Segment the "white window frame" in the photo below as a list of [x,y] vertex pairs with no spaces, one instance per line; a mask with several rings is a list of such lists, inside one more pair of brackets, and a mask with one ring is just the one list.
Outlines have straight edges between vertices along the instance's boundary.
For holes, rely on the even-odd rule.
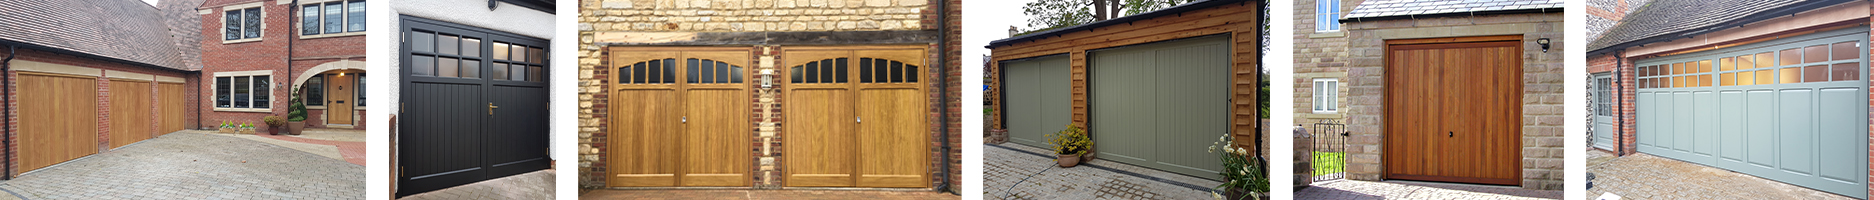
[[[309,39],[364,35],[369,31],[367,22],[365,30],[357,31],[346,31],[335,33],[327,33],[323,30],[324,14],[323,9],[326,3],[335,2],[346,7],[344,11],[340,13],[341,17],[341,29],[349,30],[351,19],[349,8],[352,1],[348,0],[308,0],[302,1],[297,5],[300,10],[300,13],[292,13],[299,20],[295,22],[296,29],[293,34],[298,35],[300,39]],[[318,21],[322,30],[317,34],[304,34],[305,28],[304,24],[308,20]],[[305,8],[311,5],[320,5],[319,17],[315,18],[308,18],[304,16]],[[367,19],[370,3],[364,3],[367,1],[358,1],[366,4]]]
[[1342,30],[1337,19],[1342,15],[1339,13],[1340,9],[1340,0],[1316,0],[1315,11],[1315,32],[1338,32]]
[[[224,44],[240,43],[261,41],[265,36],[267,23],[266,22],[266,9],[260,7],[263,5],[264,1],[262,2],[255,2],[244,4],[226,6],[222,7],[219,13],[222,13],[221,19],[226,20],[226,15],[228,11],[243,10],[253,8],[259,8],[261,18],[259,26],[261,30],[259,32],[261,33],[259,37],[236,39],[237,40],[227,40],[226,35],[228,30],[226,21],[221,22],[220,33],[223,34],[216,36],[222,40]],[[245,11],[243,11],[243,17],[245,17]],[[245,23],[245,18],[242,19],[243,23]]]
[[1340,86],[1339,82],[1337,78],[1319,78],[1313,80],[1311,89],[1315,92],[1312,96],[1312,109],[1313,113],[1322,114],[1332,114],[1338,112],[1338,101],[1339,97],[1338,90]]
[[[277,80],[273,80],[278,76],[273,76],[272,70],[256,70],[250,71],[215,72],[209,81],[211,84],[211,94],[206,101],[209,102],[214,111],[225,112],[263,112],[270,113],[275,106],[277,98],[273,96],[272,90],[279,87]],[[256,93],[264,93],[268,100],[268,108],[223,108],[218,105],[219,89],[220,86],[219,79],[227,76],[231,80],[235,77],[249,77],[251,82],[254,76],[267,76],[268,85],[268,90],[264,91],[260,91],[252,90],[253,85],[249,84],[250,94],[249,99],[250,105]],[[234,90],[230,88],[230,94]]]

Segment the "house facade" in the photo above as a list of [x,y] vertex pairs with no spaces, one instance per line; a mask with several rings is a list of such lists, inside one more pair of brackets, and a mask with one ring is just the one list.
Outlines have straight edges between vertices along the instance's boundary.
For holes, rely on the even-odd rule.
[[1561,1],[1502,0],[1465,2],[1445,1],[1406,1],[1364,2],[1339,19],[1346,34],[1348,47],[1346,88],[1345,123],[1351,134],[1346,147],[1348,180],[1411,180],[1520,186],[1527,189],[1561,190],[1563,177],[1562,88],[1563,17]]
[[[304,85],[288,85],[291,75],[334,73],[362,76],[362,28],[349,32],[295,34],[302,28],[293,14],[303,5],[337,4],[342,9],[334,10],[340,31],[344,29],[348,2],[234,1],[170,0],[153,5],[138,1],[61,1],[0,3],[9,14],[1,25],[0,41],[8,47],[4,62],[7,109],[6,145],[7,177],[27,174],[31,171],[184,129],[213,128],[224,122],[252,124],[266,130],[262,116],[285,116],[288,89]],[[361,123],[334,123],[321,116],[324,111],[314,111],[308,126],[364,128]],[[233,15],[262,26],[224,25],[222,19]],[[347,95],[355,82],[326,87],[346,87]],[[323,12],[305,12],[305,16],[328,16]],[[254,10],[254,14],[231,14],[237,10]],[[355,1],[357,12],[362,12],[362,1]],[[364,98],[360,92],[347,98]],[[364,107],[350,108],[361,113]]]
[[[1614,123],[1616,118],[1623,108],[1631,108],[1631,105],[1621,106],[1613,104],[1615,98],[1631,97],[1631,95],[1618,95],[1617,93],[1621,87],[1615,78],[1615,67],[1618,57],[1612,54],[1589,55],[1587,71],[1590,75],[1588,82],[1589,115],[1586,119],[1590,125],[1589,140],[1590,147],[1597,150],[1607,151],[1622,155],[1627,154],[1614,147],[1623,138],[1614,138],[1612,132],[1617,132],[1622,128],[1628,127]],[[1592,1],[1587,9],[1588,17],[1588,36],[1590,41],[1598,40],[1602,34],[1613,28],[1628,15],[1646,5],[1647,0],[1613,0],[1609,1]]]
[[285,116],[293,87],[301,89],[308,111],[306,126],[363,130],[367,95],[362,87],[365,74],[365,45],[367,0],[207,0],[196,9],[200,22],[198,37],[202,67],[198,78],[205,83],[196,89],[203,91],[204,105],[197,107],[202,114],[196,125],[203,127],[213,127],[225,122],[260,124],[260,118],[267,116]]
[[583,188],[711,187],[774,189],[789,187],[838,188],[893,188],[960,192],[961,125],[960,0],[861,0],[703,1],[669,0],[637,1],[581,1],[579,69],[579,186]]
[[1293,99],[1295,124],[1309,124],[1323,122],[1344,122],[1346,118],[1344,114],[1347,90],[1345,86],[1350,53],[1347,47],[1347,33],[1339,19],[1347,12],[1365,1],[1359,0],[1296,0],[1293,18],[1294,62]]
[[[1595,75],[1594,121],[1593,147],[1621,155],[1646,154],[1717,168],[1853,198],[1865,198],[1873,188],[1868,185],[1870,141],[1874,136],[1869,130],[1867,64],[1870,12],[1868,1],[1753,1],[1749,2],[1656,0],[1634,10],[1588,45],[1590,64],[1585,70]],[[1689,15],[1685,13],[1727,13],[1723,15]]]

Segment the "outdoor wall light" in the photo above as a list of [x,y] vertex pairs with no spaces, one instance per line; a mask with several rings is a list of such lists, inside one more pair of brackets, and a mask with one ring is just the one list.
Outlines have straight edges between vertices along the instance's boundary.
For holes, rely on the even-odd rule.
[[771,69],[764,69],[760,71],[760,72],[762,76],[761,85],[762,89],[770,89],[772,86],[772,76],[767,76],[773,74],[773,70]]
[[1541,38],[1537,40],[1536,39],[1536,43],[1540,45],[1544,53],[1546,53],[1550,48],[1550,39],[1548,38]]

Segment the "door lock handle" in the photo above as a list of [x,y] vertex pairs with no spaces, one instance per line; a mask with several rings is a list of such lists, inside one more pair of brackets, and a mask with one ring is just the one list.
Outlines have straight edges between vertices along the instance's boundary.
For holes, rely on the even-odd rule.
[[680,122],[685,123],[687,123],[687,116],[684,116],[680,117]]
[[491,115],[493,114],[493,110],[499,107],[494,105],[490,101],[487,105],[488,109],[488,114]]
[[1454,137],[1454,132],[1448,132],[1448,137]]
[[865,117],[852,117],[852,122],[855,123],[865,123]]

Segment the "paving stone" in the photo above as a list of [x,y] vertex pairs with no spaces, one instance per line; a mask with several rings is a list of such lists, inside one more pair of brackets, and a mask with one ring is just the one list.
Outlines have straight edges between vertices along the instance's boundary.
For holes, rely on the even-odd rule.
[[1533,190],[1510,186],[1489,186],[1401,181],[1391,181],[1381,182],[1350,180],[1334,180],[1318,182],[1295,193],[1295,199],[1559,199],[1563,197],[1563,192],[1558,190]]
[[1640,153],[1618,156],[1606,151],[1593,150],[1589,147],[1587,171],[1595,177],[1585,196],[1593,198],[1609,192],[1627,199],[1855,199],[1848,197],[1802,187],[1718,168]]
[[[1034,154],[1046,155],[1047,150],[1011,143],[999,145],[984,144],[984,199],[1212,199],[1209,189],[1221,184],[1217,181],[1098,159],[1083,162],[1080,166],[1069,168],[1059,168],[1053,157],[1039,156]],[[1131,175],[1119,172],[1128,172],[1142,176]]]
[[878,200],[915,200],[919,199],[946,200],[960,199],[960,196],[947,193],[928,191],[880,191],[858,190],[744,190],[684,189],[662,190],[622,189],[601,189],[590,191],[580,195],[580,199],[743,199],[853,199]]
[[406,196],[398,199],[409,200],[452,200],[475,199],[554,199],[555,173],[553,169],[549,169],[503,177],[424,193]]
[[130,145],[115,150],[36,170],[0,184],[0,188],[17,193],[29,199],[258,199],[277,194],[280,199],[360,199],[365,197],[365,174],[363,166],[275,145],[246,139],[215,135],[202,131],[184,130]]

